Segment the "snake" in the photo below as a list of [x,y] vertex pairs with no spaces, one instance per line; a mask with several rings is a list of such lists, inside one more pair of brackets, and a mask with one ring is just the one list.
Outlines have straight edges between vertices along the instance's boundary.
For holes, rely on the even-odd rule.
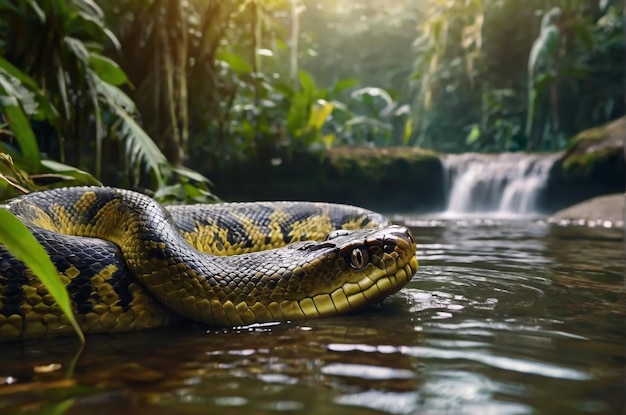
[[[163,206],[147,195],[126,189],[93,186],[52,189],[25,194],[9,201],[4,206],[25,224],[50,257],[69,295],[76,319],[84,334],[122,332],[163,327],[187,321],[213,326],[245,326],[251,324],[334,316],[354,312],[396,293],[411,280],[418,267],[415,239],[409,228],[392,224],[381,214],[355,206],[318,202],[237,202],[197,205]],[[0,341],[16,341],[72,334],[74,329],[46,288],[34,274],[4,246],[0,245]]]

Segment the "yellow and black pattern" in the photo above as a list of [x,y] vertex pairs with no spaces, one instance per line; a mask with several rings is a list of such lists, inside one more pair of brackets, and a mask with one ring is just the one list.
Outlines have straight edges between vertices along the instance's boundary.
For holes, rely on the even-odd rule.
[[[380,214],[351,206],[302,202],[272,202],[173,207],[168,212],[147,196],[120,189],[91,187],[50,190],[23,196],[9,203],[9,209],[27,225],[50,255],[68,289],[79,324],[86,333],[127,331],[163,326],[183,318],[212,325],[235,325],[333,315],[355,310],[395,292],[408,282],[417,269],[414,240],[408,229],[391,225]],[[0,245],[0,341],[34,338],[72,333],[72,329],[37,278]]]
[[377,213],[356,207],[337,204],[306,202],[256,202],[252,203],[224,203],[212,205],[171,206],[167,208],[185,239],[199,250],[216,255],[234,255],[271,249],[306,240],[322,240],[333,230],[342,229],[351,230],[380,228],[390,224],[387,218]]

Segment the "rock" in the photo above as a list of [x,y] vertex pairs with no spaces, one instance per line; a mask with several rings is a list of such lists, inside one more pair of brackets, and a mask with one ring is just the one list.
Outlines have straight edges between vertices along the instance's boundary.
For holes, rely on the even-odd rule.
[[604,220],[614,222],[623,221],[625,213],[625,195],[621,193],[608,195],[593,198],[589,200],[582,202],[556,212],[551,218],[553,220],[576,220],[595,221]]
[[626,117],[622,117],[605,125],[582,131],[571,139],[567,150],[563,152],[552,167],[539,205],[543,211],[553,212],[594,197],[624,191],[625,185],[625,164],[624,141],[626,137]]
[[317,200],[353,204],[385,212],[400,211],[434,212],[444,210],[446,201],[444,168],[438,154],[432,151],[409,147],[387,147],[381,148],[357,147],[353,148],[339,147],[320,154],[300,152],[277,152],[265,160],[260,158],[232,163],[222,171],[203,171],[215,184],[221,199],[234,201],[257,200]]

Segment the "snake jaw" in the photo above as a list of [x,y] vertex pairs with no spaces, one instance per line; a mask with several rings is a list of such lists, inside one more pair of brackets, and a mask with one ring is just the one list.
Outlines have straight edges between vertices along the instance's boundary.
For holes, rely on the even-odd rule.
[[[417,270],[416,246],[414,238],[409,229],[399,226],[391,226],[382,229],[365,231],[337,232],[330,236],[323,245],[329,248],[329,242],[336,244],[335,250],[337,257],[332,268],[328,270],[328,274],[336,277],[326,280],[324,286],[318,281],[311,286],[316,289],[309,292],[309,296],[299,300],[300,312],[305,317],[316,317],[343,314],[354,311],[383,299],[399,290],[408,283]],[[369,258],[367,264],[357,269],[351,264],[352,253],[356,250],[364,250]],[[311,245],[299,249],[322,249]],[[297,314],[288,318],[297,318]]]

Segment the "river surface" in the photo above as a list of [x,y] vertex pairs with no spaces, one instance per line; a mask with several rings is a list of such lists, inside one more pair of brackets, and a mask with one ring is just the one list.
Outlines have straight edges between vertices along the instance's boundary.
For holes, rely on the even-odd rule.
[[42,342],[0,345],[0,413],[93,414],[283,414],[624,414],[625,401],[625,315],[623,223],[615,227],[561,226],[538,220],[430,220],[404,216],[395,219],[412,226],[418,242],[419,271],[406,288],[383,303],[355,316],[217,330],[193,327],[117,335],[90,336],[81,353],[74,338],[53,339]]

